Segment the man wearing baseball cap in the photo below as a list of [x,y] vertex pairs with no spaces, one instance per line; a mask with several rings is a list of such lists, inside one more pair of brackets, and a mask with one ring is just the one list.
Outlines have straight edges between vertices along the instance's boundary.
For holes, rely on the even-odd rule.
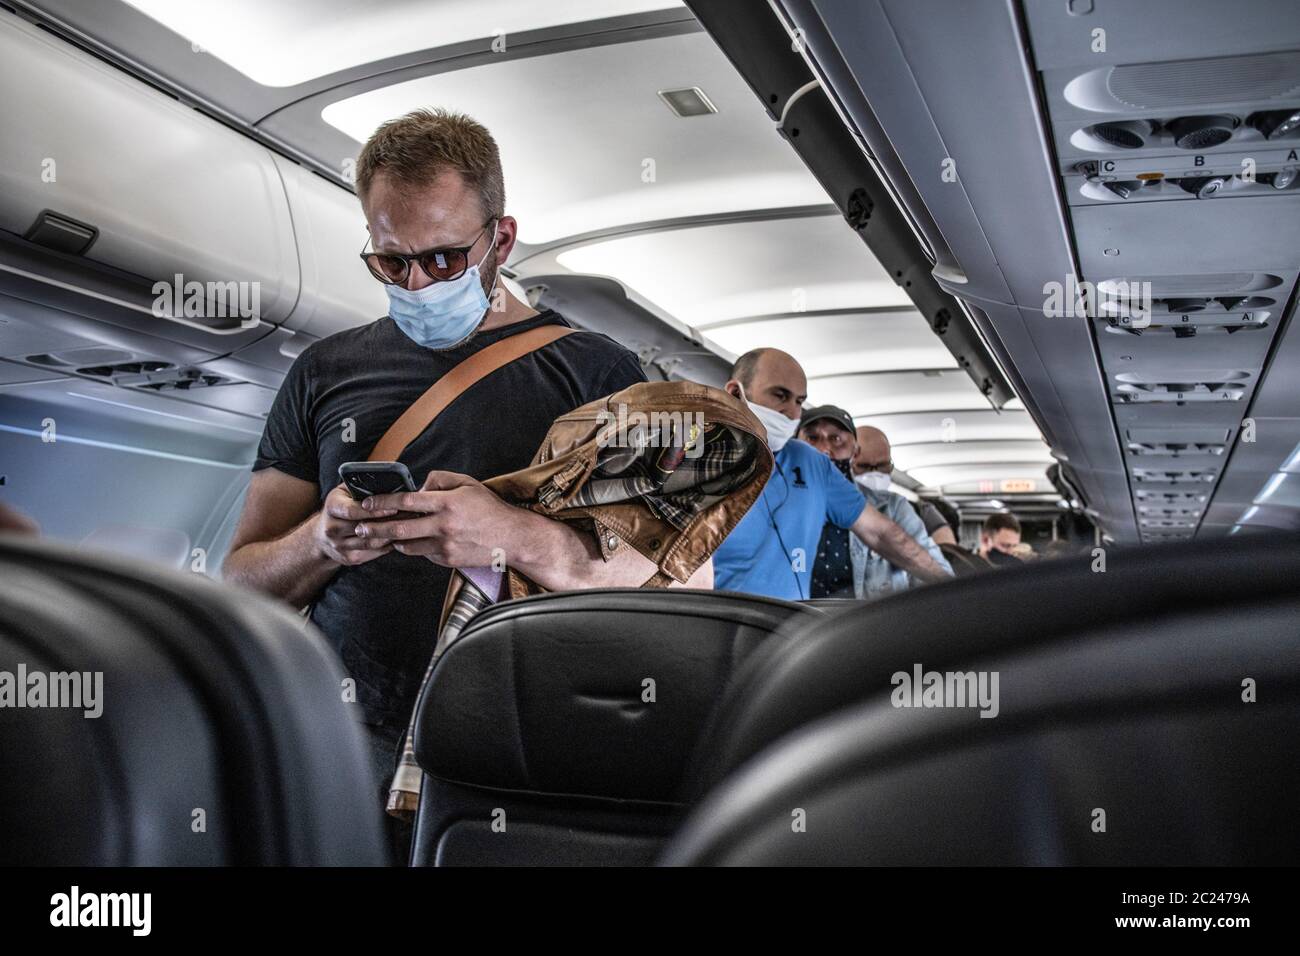
[[[852,418],[845,409],[824,404],[804,410],[799,437],[829,457],[837,470],[855,482],[867,503],[894,522],[918,543],[942,569],[951,575],[952,569],[937,544],[930,538],[917,512],[904,497],[889,490],[893,461],[888,439],[880,430],[866,425],[855,429]],[[908,572],[859,539],[828,523],[823,530],[812,575],[811,590],[812,597],[841,597],[874,598],[909,587],[912,582]]]

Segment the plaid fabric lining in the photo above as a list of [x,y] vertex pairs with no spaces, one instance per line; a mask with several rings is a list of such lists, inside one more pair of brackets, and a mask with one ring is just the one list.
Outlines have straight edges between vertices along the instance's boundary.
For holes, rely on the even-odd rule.
[[[414,714],[403,739],[402,750],[390,789],[387,808],[389,813],[401,813],[408,810],[413,812],[417,808],[422,773],[415,758],[414,747]],[[434,667],[442,652],[455,641],[466,624],[480,611],[494,602],[469,580],[463,580],[461,589],[455,599],[442,633],[434,654],[421,681],[421,694],[431,677]]]
[[729,427],[715,424],[705,426],[701,454],[691,457],[688,443],[676,428],[661,438],[661,431],[639,428],[629,433],[629,447],[606,447],[599,452],[597,466],[589,480],[570,500],[569,506],[580,507],[617,503],[639,498],[660,518],[682,531],[694,517],[749,480],[754,470],[753,439]]

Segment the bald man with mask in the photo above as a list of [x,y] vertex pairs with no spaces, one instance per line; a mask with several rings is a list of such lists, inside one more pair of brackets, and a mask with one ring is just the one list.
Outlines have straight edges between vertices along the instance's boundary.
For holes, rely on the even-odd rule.
[[[894,466],[890,442],[884,432],[872,426],[857,426],[855,436],[856,448],[850,460],[850,467],[854,481],[862,490],[868,502],[899,525],[939,564],[951,574],[952,569],[938,543],[931,537],[917,511],[905,497],[889,490]],[[852,553],[856,591],[859,597],[875,598],[891,592],[905,590],[914,583],[907,570],[895,564],[878,552],[862,553]]]
[[823,526],[828,522],[850,532],[851,538],[884,555],[923,581],[944,580],[951,575],[901,528],[870,505],[826,455],[795,437],[807,391],[806,375],[795,358],[776,348],[756,349],[737,359],[725,390],[748,405],[764,426],[776,466],[760,497],[714,554],[715,587],[797,601],[809,597],[812,567]]

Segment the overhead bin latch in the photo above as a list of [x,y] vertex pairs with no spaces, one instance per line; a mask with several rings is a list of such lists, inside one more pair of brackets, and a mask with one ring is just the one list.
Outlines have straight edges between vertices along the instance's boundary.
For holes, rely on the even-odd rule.
[[85,255],[100,233],[97,227],[74,219],[46,208],[40,212],[23,237],[27,240],[55,251],[72,255]]

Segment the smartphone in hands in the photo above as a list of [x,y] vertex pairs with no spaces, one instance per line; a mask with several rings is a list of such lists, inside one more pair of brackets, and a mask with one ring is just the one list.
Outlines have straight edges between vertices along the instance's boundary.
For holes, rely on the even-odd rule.
[[353,499],[359,502],[375,494],[387,494],[418,490],[406,465],[399,462],[369,461],[355,461],[341,464],[339,468],[339,476]]

